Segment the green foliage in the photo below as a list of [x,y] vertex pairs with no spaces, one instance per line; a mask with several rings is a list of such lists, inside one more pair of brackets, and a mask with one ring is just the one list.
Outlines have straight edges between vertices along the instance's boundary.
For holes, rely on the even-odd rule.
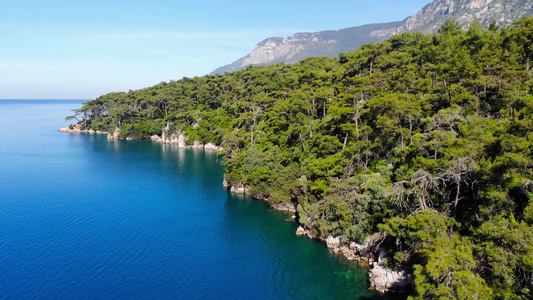
[[332,233],[327,230],[319,230],[323,232],[334,235],[341,235],[346,239],[356,241],[362,241],[365,236],[373,232],[374,226],[381,221],[381,217],[385,211],[385,200],[387,196],[388,188],[387,178],[379,173],[373,173],[369,174],[360,174],[354,176],[333,181],[326,191],[323,201],[319,202],[318,208],[320,213],[320,218],[330,223],[336,224],[338,228],[332,228]]
[[508,28],[484,30],[474,23],[466,33],[452,20],[445,21],[438,35],[404,33],[377,44],[371,43],[337,58],[313,57],[291,65],[282,64],[254,67],[223,75],[197,77],[162,83],[142,90],[108,94],[87,102],[66,119],[77,120],[81,127],[112,132],[118,127],[120,138],[145,138],[154,135],[182,133],[188,137],[188,142],[210,142],[224,147],[227,183],[247,185],[252,196],[277,203],[296,202],[299,222],[318,236],[341,236],[344,241],[360,241],[373,232],[383,229],[396,241],[388,250],[395,255],[387,262],[391,266],[398,264],[413,271],[416,276],[416,298],[501,299],[527,298],[533,289],[533,230],[533,70],[532,65],[533,17],[526,17]]
[[416,294],[410,299],[487,299],[492,294],[492,290],[486,285],[485,280],[476,272],[476,262],[474,258],[471,245],[452,232],[452,227],[458,224],[452,219],[447,217],[432,209],[428,209],[404,219],[396,217],[389,219],[381,228],[397,238],[398,244],[403,244],[409,248],[404,251],[417,253],[417,260],[414,265],[414,269],[416,288]]
[[474,238],[477,243],[475,248],[479,255],[484,258],[482,268],[492,269],[491,276],[487,279],[503,286],[508,290],[514,288],[518,294],[526,292],[517,287],[531,288],[520,282],[520,280],[530,284],[533,277],[533,227],[525,222],[516,220],[512,214],[508,218],[502,215],[496,216],[483,223],[475,232]]

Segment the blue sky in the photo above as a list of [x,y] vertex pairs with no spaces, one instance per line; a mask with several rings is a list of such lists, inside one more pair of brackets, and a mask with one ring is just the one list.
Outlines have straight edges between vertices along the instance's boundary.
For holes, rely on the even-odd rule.
[[273,36],[289,36],[297,32],[309,32],[350,27],[371,23],[398,21],[414,14],[431,0],[318,1],[312,0],[228,1],[200,0],[185,1],[139,0],[96,0],[88,1],[32,0],[0,0],[0,99],[93,99],[108,92],[133,90],[151,86],[160,82],[204,75],[223,65],[230,63],[248,54],[258,42]]

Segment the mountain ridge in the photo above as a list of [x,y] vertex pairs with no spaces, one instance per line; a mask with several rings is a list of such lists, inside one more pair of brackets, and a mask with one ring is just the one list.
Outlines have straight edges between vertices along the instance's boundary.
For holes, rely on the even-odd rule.
[[339,53],[352,51],[369,42],[379,42],[395,34],[418,31],[425,33],[436,33],[447,18],[454,18],[463,29],[467,29],[472,22],[477,21],[483,27],[487,29],[492,22],[499,26],[505,26],[524,16],[533,14],[533,1],[521,0],[435,0],[423,7],[415,15],[407,17],[401,21],[369,24],[334,30],[327,30],[315,32],[300,32],[288,37],[274,37],[266,38],[255,46],[251,53],[230,64],[218,68],[210,74],[222,74],[226,72],[238,71],[250,65],[268,65],[281,62],[294,63],[311,56],[321,56],[336,57]]
[[[396,22],[368,24],[335,30],[327,30],[316,32],[300,32],[288,37],[269,37],[258,43],[254,48],[251,53],[231,64],[229,64],[215,70],[212,74],[216,74],[240,70],[249,65],[266,65],[280,62],[293,63],[310,56],[327,56],[331,57],[335,56],[339,53],[354,50],[354,45],[357,47],[368,42],[378,42],[383,39],[380,37],[370,37],[369,34],[377,30],[390,30],[401,24],[401,20]],[[353,41],[353,37],[358,38]]]

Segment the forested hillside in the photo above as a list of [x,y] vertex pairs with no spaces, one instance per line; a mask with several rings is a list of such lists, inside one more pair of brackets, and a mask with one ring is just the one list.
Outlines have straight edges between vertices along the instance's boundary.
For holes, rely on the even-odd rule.
[[322,57],[308,58],[296,64],[248,68],[238,72],[172,81],[141,90],[105,95],[84,104],[76,113],[83,127],[113,132],[118,127],[121,137],[143,138],[161,134],[163,129],[183,133],[192,141],[210,142],[224,147],[225,179],[231,184],[248,186],[250,195],[275,203],[290,202],[297,204],[298,221],[318,237],[341,236],[343,241],[360,241],[375,231],[387,232],[387,266],[400,266],[415,273],[414,299],[530,299],[533,292],[533,70],[533,17],[527,17],[506,28],[481,29],[476,23],[465,33],[455,22],[448,20],[437,35],[405,33],[376,44],[372,43],[334,59]]

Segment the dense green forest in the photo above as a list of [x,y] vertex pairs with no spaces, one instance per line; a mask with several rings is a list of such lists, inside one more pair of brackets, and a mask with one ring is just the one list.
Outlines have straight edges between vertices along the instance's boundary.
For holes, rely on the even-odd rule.
[[388,266],[401,266],[415,275],[415,288],[411,297],[417,299],[532,299],[533,288],[533,17],[525,17],[506,29],[493,26],[486,30],[474,23],[466,32],[449,19],[436,35],[405,33],[376,44],[372,43],[333,59],[322,57],[308,58],[296,64],[252,67],[237,72],[163,82],[147,89],[108,94],[87,102],[74,113],[84,128],[112,132],[117,129],[121,138],[143,138],[161,134],[165,129],[185,134],[190,142],[196,140],[224,146],[225,179],[231,184],[248,186],[250,195],[273,203],[290,202],[296,204],[298,221],[318,237],[341,236],[343,241],[361,241],[374,232],[387,232]]

